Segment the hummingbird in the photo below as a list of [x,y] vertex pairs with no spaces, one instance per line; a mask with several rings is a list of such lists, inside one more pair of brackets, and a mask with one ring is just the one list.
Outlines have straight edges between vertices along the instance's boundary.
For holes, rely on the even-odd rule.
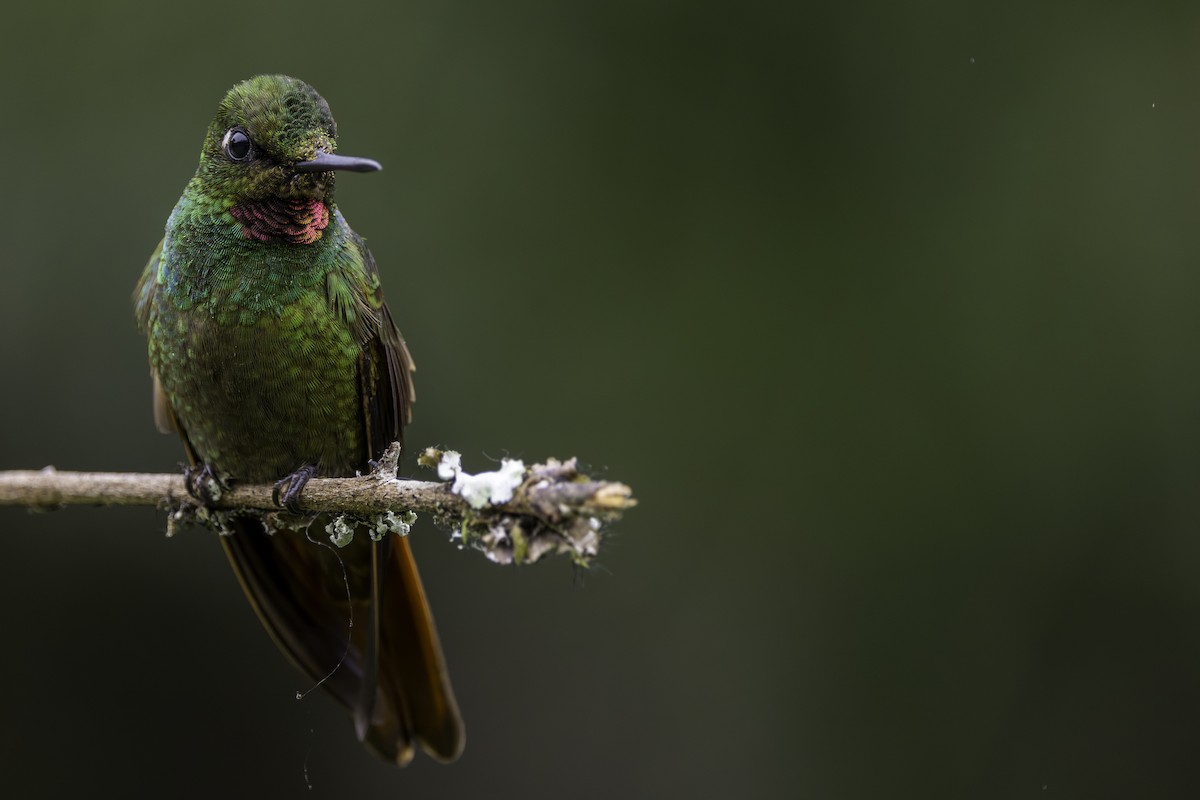
[[[412,358],[384,300],[376,264],[363,239],[348,224],[333,199],[338,171],[369,172],[381,169],[377,161],[336,153],[337,128],[327,103],[308,83],[284,75],[259,75],[229,89],[205,135],[197,169],[167,220],[164,237],[149,259],[134,293],[136,319],[148,342],[155,422],[160,431],[179,435],[187,457],[189,490],[212,499],[204,487],[273,481],[276,502],[296,514],[303,487],[313,476],[352,476],[368,467],[392,441],[401,441],[414,399]],[[463,750],[464,730],[431,614],[407,538],[390,535],[376,542],[363,530],[340,552],[295,530],[266,531],[260,520],[236,517],[221,543],[254,611],[282,651],[351,713],[358,737],[378,758],[404,767],[419,747],[438,760],[453,761]]]

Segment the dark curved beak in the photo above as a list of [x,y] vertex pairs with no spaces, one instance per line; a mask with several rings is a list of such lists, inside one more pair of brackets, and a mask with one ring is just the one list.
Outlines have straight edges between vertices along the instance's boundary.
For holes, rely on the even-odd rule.
[[382,166],[376,161],[371,159],[330,154],[319,151],[312,160],[297,162],[294,166],[295,172],[321,172],[338,170],[343,171],[368,172],[381,170]]

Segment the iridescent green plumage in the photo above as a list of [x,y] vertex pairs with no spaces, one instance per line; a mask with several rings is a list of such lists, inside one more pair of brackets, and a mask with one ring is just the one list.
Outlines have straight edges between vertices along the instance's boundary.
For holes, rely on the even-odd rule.
[[[134,295],[138,322],[148,336],[156,421],[163,431],[180,433],[191,461],[227,481],[266,482],[296,477],[300,487],[309,475],[353,475],[402,434],[413,398],[411,357],[385,306],[373,258],[333,203],[334,169],[377,170],[375,162],[335,156],[336,128],[325,101],[306,83],[283,76],[258,76],[231,89],[206,135],[199,167],[168,220],[165,237],[147,265]],[[401,765],[411,758],[414,741],[442,760],[456,758],[462,747],[462,726],[407,540],[373,542],[363,534],[343,551],[353,602],[349,603],[337,559],[302,535],[266,534],[244,523],[223,543],[254,607],[283,650],[316,680],[333,671],[324,686],[353,713],[359,735],[377,755]]]

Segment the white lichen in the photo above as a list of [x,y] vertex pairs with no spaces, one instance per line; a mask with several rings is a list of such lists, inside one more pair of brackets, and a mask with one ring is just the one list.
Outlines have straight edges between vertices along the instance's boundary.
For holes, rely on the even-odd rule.
[[415,512],[409,510],[397,516],[394,511],[389,510],[386,513],[373,518],[369,533],[373,541],[379,541],[390,532],[400,536],[407,536],[411,532],[411,528],[417,517]]
[[325,528],[326,532],[330,534],[330,540],[336,547],[340,548],[344,547],[351,542],[354,536],[355,528],[352,520],[346,514],[338,514]]
[[455,478],[461,471],[461,454],[455,451],[446,451],[441,454],[441,458],[437,466],[438,477],[442,480],[450,480]]
[[525,466],[520,459],[502,459],[500,469],[493,471],[483,472],[473,475],[461,470],[461,455],[454,451],[446,451],[442,455],[437,467],[439,477],[444,480],[454,480],[451,491],[462,497],[474,509],[481,509],[490,504],[497,505],[507,503],[512,499],[514,491],[524,480]]

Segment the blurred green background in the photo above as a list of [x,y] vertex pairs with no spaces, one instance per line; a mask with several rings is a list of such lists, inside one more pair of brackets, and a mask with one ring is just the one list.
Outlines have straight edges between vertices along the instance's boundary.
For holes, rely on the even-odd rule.
[[21,4],[5,11],[1,117],[0,468],[174,470],[182,451],[153,428],[144,343],[134,329],[129,293],[196,161],[203,131],[227,87],[256,72],[286,72],[311,82],[332,103],[343,152],[380,159],[385,172],[339,180],[339,206],[376,253],[391,306],[420,366],[411,446],[451,445],[477,470],[501,456],[579,456],[594,473],[631,483],[642,504],[617,528],[596,569],[579,577],[565,561],[507,570],[455,550],[427,520],[413,534],[468,727],[466,754],[449,768],[421,759],[402,772],[378,764],[355,742],[348,720],[327,698],[292,699],[305,685],[258,626],[210,533],[164,538],[161,512],[75,508],[46,515],[1,508],[0,795],[87,796],[108,789],[139,797],[1013,797],[1188,796],[1200,713],[1200,358],[1199,98],[1200,10],[1192,4],[886,3],[423,1],[166,6],[128,2]]

